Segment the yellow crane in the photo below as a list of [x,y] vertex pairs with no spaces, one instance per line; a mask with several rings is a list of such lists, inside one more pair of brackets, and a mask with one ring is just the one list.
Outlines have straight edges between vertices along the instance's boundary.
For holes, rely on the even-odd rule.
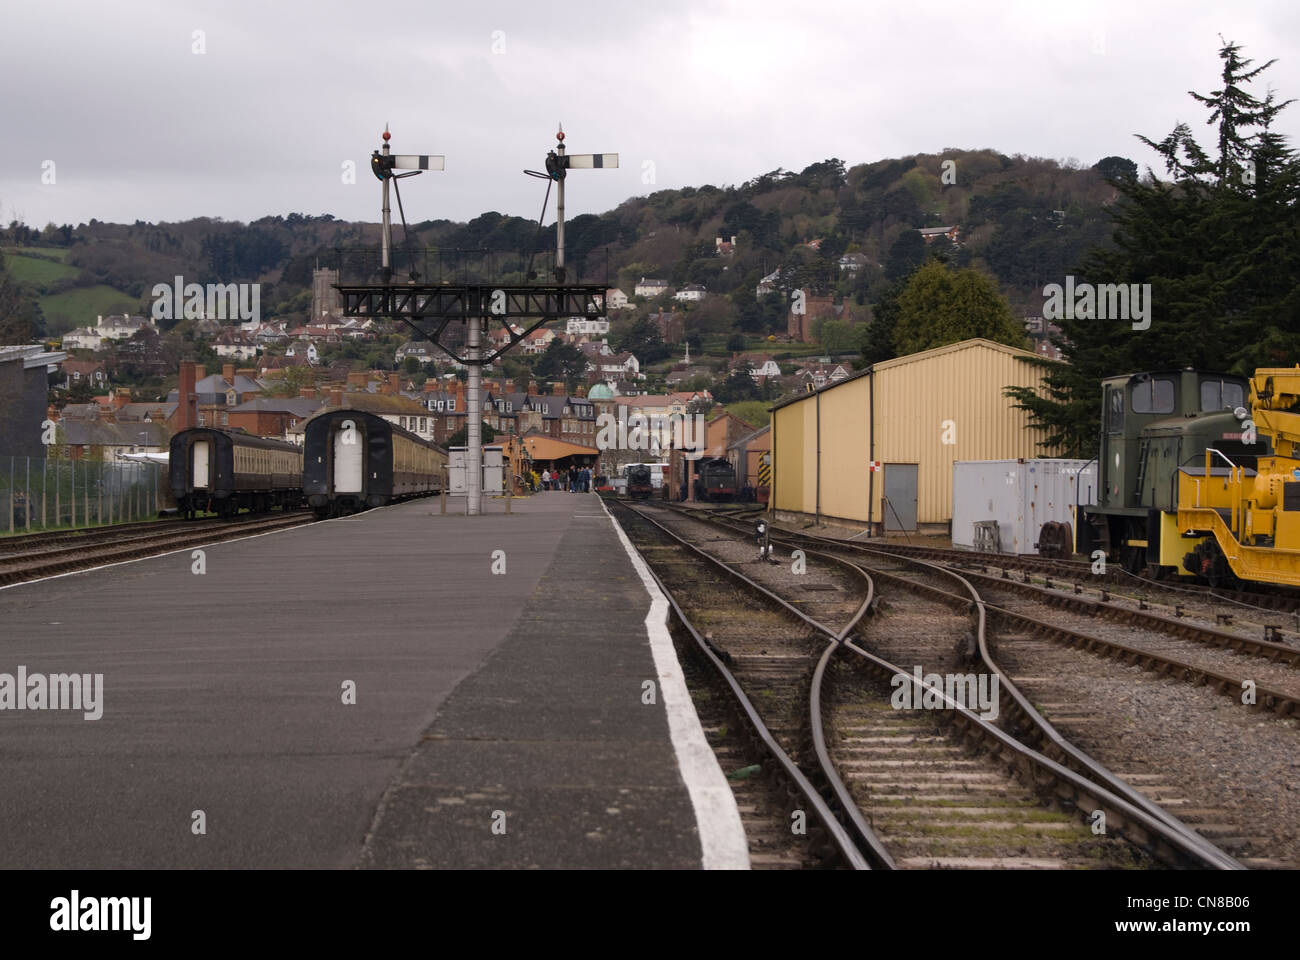
[[1300,586],[1300,456],[1300,364],[1293,368],[1259,368],[1251,379],[1250,412],[1240,408],[1235,412],[1242,423],[1241,440],[1249,445],[1262,435],[1271,439],[1273,453],[1257,456],[1255,469],[1234,463],[1212,447],[1206,448],[1204,469],[1185,467],[1179,470],[1177,525],[1182,537],[1207,537],[1192,554],[1212,583],[1224,578],[1227,571],[1240,580]]

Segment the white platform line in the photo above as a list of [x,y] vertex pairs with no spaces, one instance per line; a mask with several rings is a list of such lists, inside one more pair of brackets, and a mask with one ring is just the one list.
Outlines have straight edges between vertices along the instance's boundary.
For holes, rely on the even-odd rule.
[[645,623],[669,726],[670,737],[682,776],[694,807],[701,844],[703,869],[750,869],[746,836],[734,795],[706,738],[688,690],[667,625],[670,606],[667,599],[623,531],[603,503],[601,504],[651,599],[651,604]]

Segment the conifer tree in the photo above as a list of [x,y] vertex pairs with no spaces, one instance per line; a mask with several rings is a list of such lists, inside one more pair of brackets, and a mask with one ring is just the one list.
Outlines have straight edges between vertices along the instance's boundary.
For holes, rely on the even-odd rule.
[[1190,94],[1210,111],[1209,124],[1217,124],[1217,157],[1205,152],[1183,122],[1160,142],[1138,137],[1163,157],[1169,181],[1157,180],[1149,169],[1145,178],[1112,179],[1122,198],[1115,212],[1111,243],[1092,248],[1077,269],[1078,280],[1096,284],[1150,284],[1151,322],[1144,330],[1123,319],[1061,319],[1058,343],[1068,363],[1046,363],[1044,396],[1026,387],[1008,387],[1006,391],[1044,433],[1039,444],[1070,456],[1093,456],[1097,446],[1101,378],[1129,373],[1187,367],[1248,375],[1257,366],[1300,362],[1300,249],[1296,212],[1300,194],[1300,169],[1284,138],[1268,129],[1278,113],[1292,101],[1277,102],[1272,93],[1259,100],[1245,88],[1275,61],[1254,68],[1235,43],[1225,42],[1220,50],[1223,84],[1209,95]]

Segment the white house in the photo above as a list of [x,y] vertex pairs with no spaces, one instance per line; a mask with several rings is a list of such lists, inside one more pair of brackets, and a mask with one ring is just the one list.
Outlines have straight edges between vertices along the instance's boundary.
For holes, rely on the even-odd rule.
[[854,253],[847,253],[840,257],[838,261],[838,265],[841,272],[846,271],[855,273],[867,264],[867,258],[865,254],[856,252]]
[[258,351],[255,336],[241,328],[227,328],[215,340],[213,346],[214,351],[221,357],[240,360],[256,358]]
[[292,357],[305,356],[310,364],[316,364],[318,360],[317,350],[315,344],[308,341],[296,341],[287,347],[285,353],[285,357]]
[[150,319],[138,316],[130,317],[123,315],[111,315],[107,317],[99,316],[96,329],[100,336],[106,339],[122,340],[130,338],[143,329],[149,329],[157,332],[156,324]]
[[588,364],[587,369],[589,373],[598,373],[602,379],[641,379],[638,362],[634,355],[629,352],[595,356]]
[[610,326],[608,318],[594,318],[570,317],[567,323],[566,334],[571,337],[580,336],[606,336],[609,332]]
[[703,300],[707,293],[706,288],[700,285],[694,284],[689,284],[675,294],[674,299],[679,301],[690,302],[697,302]]
[[752,378],[757,382],[762,382],[762,378],[781,376],[780,367],[770,355],[760,355],[744,357],[746,366]]
[[93,326],[84,328],[77,328],[65,334],[62,338],[62,346],[63,350],[80,349],[86,349],[96,351],[100,349],[104,339]]
[[625,293],[617,288],[606,290],[606,310],[621,310],[629,307],[629,299]]
[[667,281],[659,279],[650,279],[643,277],[634,285],[634,295],[640,297],[652,298],[660,295],[664,293],[669,289],[669,285]]
[[555,332],[543,326],[533,331],[523,338],[519,345],[521,352],[526,355],[538,355],[545,353],[550,344],[558,336]]
[[756,287],[756,296],[760,297],[773,292],[777,289],[776,285],[780,278],[781,269],[779,268],[762,278],[760,282]]
[[395,365],[400,366],[407,357],[415,357],[421,364],[434,361],[437,348],[429,341],[409,341],[397,349],[395,356]]

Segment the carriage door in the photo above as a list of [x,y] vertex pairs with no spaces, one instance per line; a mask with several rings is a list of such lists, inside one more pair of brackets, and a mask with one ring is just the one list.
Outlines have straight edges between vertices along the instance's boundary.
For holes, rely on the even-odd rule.
[[884,465],[884,492],[885,502],[883,506],[885,531],[915,531],[917,516],[917,464],[898,464],[890,463]]
[[363,444],[359,429],[351,430],[336,430],[334,434],[334,493],[361,493],[363,489]]
[[210,485],[210,441],[200,440],[192,443],[193,471],[193,485],[195,489],[208,489]]

